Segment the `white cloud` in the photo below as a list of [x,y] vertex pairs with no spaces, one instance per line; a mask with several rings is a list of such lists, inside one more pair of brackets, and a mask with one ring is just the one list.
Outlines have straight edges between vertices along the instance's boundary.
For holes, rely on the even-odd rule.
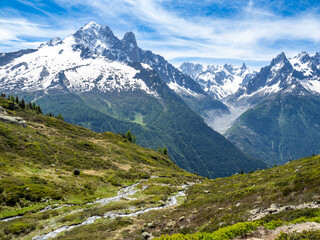
[[[187,17],[173,9],[169,10],[163,6],[164,2],[169,3],[174,0],[55,0],[56,3],[71,13],[73,8],[79,8],[88,13],[88,19],[96,21],[101,24],[109,25],[118,36],[125,31],[134,31],[137,36],[139,45],[143,48],[152,50],[163,55],[169,59],[180,57],[201,57],[269,60],[281,51],[291,54],[302,50],[304,41],[312,42],[315,47],[320,40],[320,17],[312,12],[302,13],[298,16],[286,17],[278,16],[267,8],[258,8],[254,1],[250,0],[239,9],[239,15],[230,18],[227,16],[223,18],[214,16],[205,17],[201,16]],[[36,37],[55,36],[65,36],[73,32],[84,23],[85,19],[83,15],[76,22],[72,17],[65,19],[53,16],[62,22],[63,29],[52,28],[38,25],[22,20],[23,25],[1,22],[0,40],[21,40],[20,36],[28,32],[30,36]],[[284,41],[297,42],[296,48],[285,44],[278,46],[277,41]],[[150,32],[142,30],[136,26],[141,25],[154,30]],[[24,27],[23,31],[18,28]]]
[[[287,18],[283,18],[265,9],[256,8],[253,0],[249,1],[248,5],[243,7],[243,14],[234,19],[223,18],[197,17],[185,18],[176,12],[167,10],[162,6],[163,0],[107,0],[95,0],[91,1],[77,0],[56,0],[61,4],[88,4],[102,16],[105,15],[108,22],[108,15],[118,21],[119,17],[123,21],[123,15],[131,16],[137,19],[145,25],[156,30],[156,32],[161,38],[161,43],[154,41],[154,33],[138,33],[138,38],[141,37],[140,45],[148,48],[163,54],[168,58],[181,57],[189,55],[212,57],[255,59],[263,60],[268,59],[281,51],[287,51],[291,49],[278,49],[271,46],[276,42],[288,40],[293,41],[307,40],[317,43],[320,39],[320,17],[312,14]],[[181,51],[174,49],[178,44],[181,47]],[[180,37],[187,40],[179,40]]]

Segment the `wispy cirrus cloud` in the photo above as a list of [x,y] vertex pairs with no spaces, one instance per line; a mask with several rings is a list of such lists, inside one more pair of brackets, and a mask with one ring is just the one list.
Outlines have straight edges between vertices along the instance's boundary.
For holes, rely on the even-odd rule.
[[[248,1],[240,0],[227,0],[223,1],[213,0],[198,1],[174,0],[57,0],[46,1],[35,0],[19,0],[21,4],[33,9],[28,11],[27,26],[30,30],[30,37],[60,36],[64,37],[91,20],[110,26],[119,37],[127,31],[135,31],[140,46],[145,49],[150,49],[163,55],[168,59],[207,58],[219,58],[253,60],[269,60],[281,51],[286,52],[289,56],[303,50],[313,52],[317,51],[320,38],[320,26],[319,3],[307,3],[303,1],[290,1],[286,0],[272,1],[252,0]],[[24,40],[23,34],[18,28],[22,25],[4,22],[0,22],[0,27],[6,31],[2,36],[6,36],[6,41]],[[36,22],[36,18],[45,20],[43,26]],[[11,28],[7,25],[11,24]]]

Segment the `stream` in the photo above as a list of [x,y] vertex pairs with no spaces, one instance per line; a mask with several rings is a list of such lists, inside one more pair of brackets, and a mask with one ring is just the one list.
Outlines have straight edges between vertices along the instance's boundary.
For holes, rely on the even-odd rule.
[[[185,192],[191,184],[189,185],[184,185],[180,186],[183,190],[179,191],[176,195],[172,196],[166,203],[165,205],[156,207],[152,207],[136,211],[131,213],[119,212],[110,212],[106,213],[103,217],[99,216],[92,216],[88,218],[84,221],[82,223],[68,226],[63,226],[49,233],[31,238],[34,240],[46,240],[50,238],[56,237],[59,233],[70,230],[77,227],[94,223],[97,220],[103,218],[108,218],[113,219],[117,217],[134,217],[141,214],[154,210],[159,210],[167,208],[174,205],[178,205],[178,197],[185,196]],[[101,199],[89,204],[100,203],[104,205],[108,204],[108,203],[121,200],[121,198],[126,198],[135,194],[140,189],[135,189],[137,185],[146,180],[143,180],[137,183],[119,190],[117,196],[108,198]],[[141,189],[144,190],[145,188]]]

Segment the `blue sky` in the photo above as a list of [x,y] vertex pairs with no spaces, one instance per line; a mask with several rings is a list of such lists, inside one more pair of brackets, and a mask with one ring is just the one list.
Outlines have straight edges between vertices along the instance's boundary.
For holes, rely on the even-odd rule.
[[205,0],[199,1],[173,0],[17,0],[0,0],[0,52],[6,52],[20,49],[37,47],[41,42],[47,41],[56,36],[64,38],[90,21],[109,26],[120,39],[128,31],[133,31],[136,35],[139,46],[144,49],[149,49],[164,56],[168,60],[176,64],[186,60],[207,63],[220,63],[224,62],[236,64],[243,61],[252,66],[262,66],[267,64],[274,56],[283,51],[290,57],[302,51],[306,51],[312,54],[320,50],[320,1],[268,0],[270,1],[254,0],[245,1],[241,0]]

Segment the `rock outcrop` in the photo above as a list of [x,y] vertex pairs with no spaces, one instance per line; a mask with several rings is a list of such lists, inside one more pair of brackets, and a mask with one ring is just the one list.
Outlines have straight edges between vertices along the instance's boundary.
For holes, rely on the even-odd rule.
[[8,116],[7,112],[1,107],[0,108],[0,121],[5,122],[16,124],[17,124],[25,128],[27,127],[27,124],[25,120],[19,117],[14,117]]

